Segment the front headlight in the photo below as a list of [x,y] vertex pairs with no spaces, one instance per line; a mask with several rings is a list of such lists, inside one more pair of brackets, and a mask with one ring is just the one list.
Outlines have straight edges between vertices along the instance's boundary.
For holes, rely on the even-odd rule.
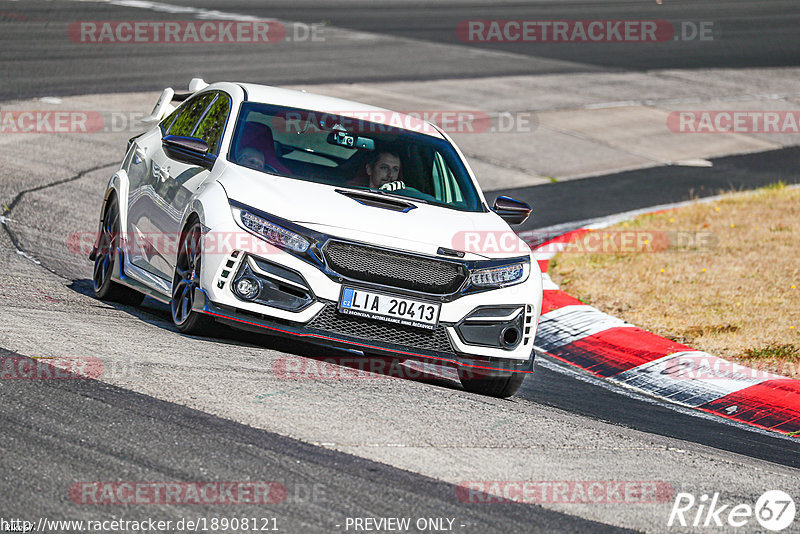
[[472,285],[482,287],[501,287],[521,283],[527,280],[530,273],[530,262],[522,262],[513,264],[496,267],[481,269],[473,271],[470,277],[470,281]]
[[299,253],[303,253],[308,249],[310,245],[309,241],[302,236],[289,230],[255,215],[245,210],[240,210],[240,219],[244,227],[254,232],[276,247],[285,248]]

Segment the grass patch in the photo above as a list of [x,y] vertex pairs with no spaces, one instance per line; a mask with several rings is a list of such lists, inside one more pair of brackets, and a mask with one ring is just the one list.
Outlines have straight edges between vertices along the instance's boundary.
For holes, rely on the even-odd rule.
[[793,344],[782,344],[772,343],[763,348],[751,349],[747,349],[741,357],[748,360],[755,360],[778,359],[790,362],[796,362],[800,361],[800,347]]
[[800,379],[800,216],[800,190],[779,183],[756,191],[731,193],[712,203],[700,203],[670,211],[647,215],[589,234],[585,241],[559,254],[550,265],[550,275],[564,290],[600,309],[660,335],[721,357]]

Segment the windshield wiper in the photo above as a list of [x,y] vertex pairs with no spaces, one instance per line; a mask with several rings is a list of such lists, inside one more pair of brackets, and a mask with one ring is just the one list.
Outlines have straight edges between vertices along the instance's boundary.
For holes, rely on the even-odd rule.
[[419,198],[412,196],[401,195],[396,193],[381,189],[377,189],[366,187],[365,188],[367,191],[385,196],[388,196],[405,200],[409,200],[426,204],[430,204],[427,200]]

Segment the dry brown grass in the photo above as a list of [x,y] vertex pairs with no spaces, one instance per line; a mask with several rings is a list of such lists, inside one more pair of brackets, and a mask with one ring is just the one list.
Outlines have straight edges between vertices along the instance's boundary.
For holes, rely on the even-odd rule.
[[[581,252],[559,254],[550,264],[551,277],[567,292],[593,306],[660,335],[721,357],[800,379],[800,210],[800,189],[780,185],[745,193],[732,193],[713,203],[702,203],[658,214],[643,216],[609,229],[595,231],[611,238],[633,231],[643,252],[589,254]],[[688,235],[701,239],[700,247],[685,242]]]

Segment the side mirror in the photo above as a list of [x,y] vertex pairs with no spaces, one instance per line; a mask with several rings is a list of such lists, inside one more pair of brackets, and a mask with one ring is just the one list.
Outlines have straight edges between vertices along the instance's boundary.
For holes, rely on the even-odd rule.
[[162,140],[162,146],[167,156],[172,159],[186,163],[203,167],[207,169],[211,169],[216,161],[216,156],[208,153],[209,148],[207,144],[203,139],[171,135],[166,135]]
[[491,210],[496,213],[510,225],[516,225],[521,224],[528,219],[532,212],[532,208],[527,203],[505,196],[498,196]]

